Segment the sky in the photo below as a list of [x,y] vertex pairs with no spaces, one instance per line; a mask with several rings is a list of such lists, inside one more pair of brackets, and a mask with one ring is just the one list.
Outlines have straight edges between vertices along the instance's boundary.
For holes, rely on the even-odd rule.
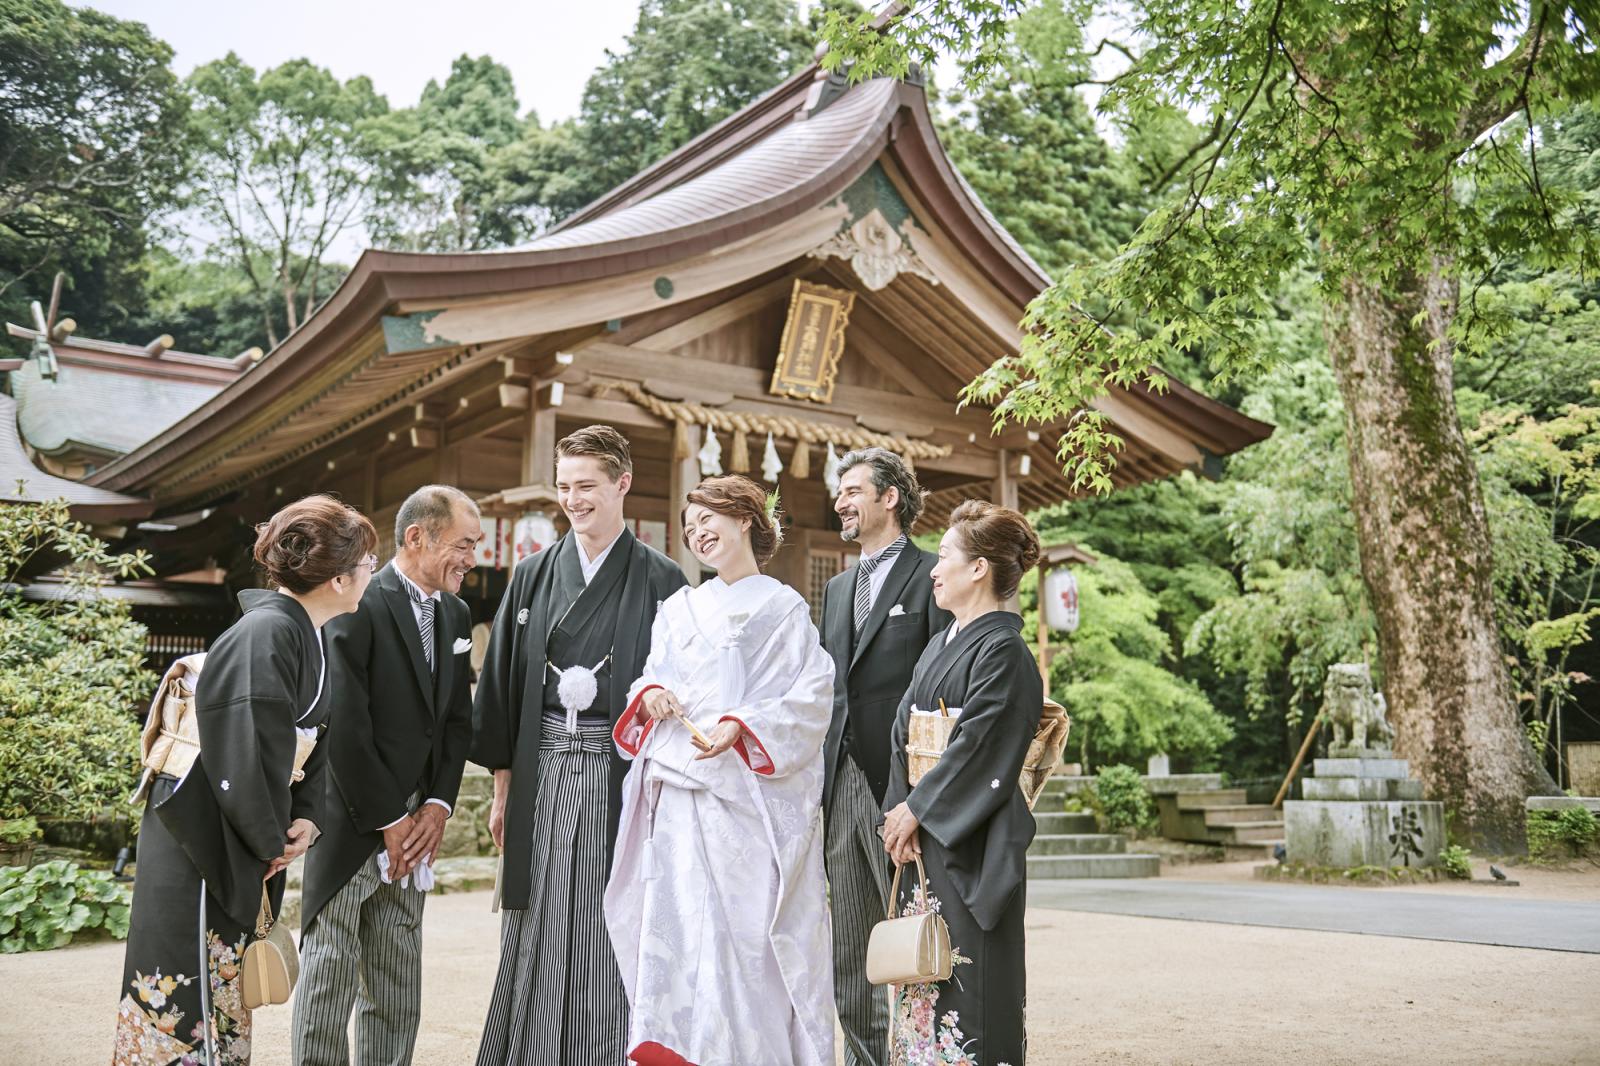
[[342,80],[365,74],[392,107],[414,106],[428,80],[444,81],[457,56],[488,54],[511,70],[521,113],[534,108],[543,123],[576,115],[586,79],[603,60],[606,49],[620,50],[635,21],[639,0],[450,0],[444,3],[415,0],[277,0],[270,4],[242,0],[98,0],[84,4],[120,18],[141,21],[175,50],[174,67],[179,76],[232,50],[259,71],[304,56]]

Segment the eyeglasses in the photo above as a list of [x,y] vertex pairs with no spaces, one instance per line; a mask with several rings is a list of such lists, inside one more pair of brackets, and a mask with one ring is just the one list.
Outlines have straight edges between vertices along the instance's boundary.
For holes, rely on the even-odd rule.
[[379,560],[375,554],[370,554],[361,561],[367,568],[370,573],[375,574],[378,567]]

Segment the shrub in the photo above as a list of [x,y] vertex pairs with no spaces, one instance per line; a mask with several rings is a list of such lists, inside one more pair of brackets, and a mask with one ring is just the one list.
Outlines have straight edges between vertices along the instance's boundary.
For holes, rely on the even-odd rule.
[[1139,772],[1123,764],[1100,768],[1094,787],[1101,814],[1107,828],[1113,831],[1148,828],[1154,824],[1153,805]]
[[[111,554],[104,544],[71,519],[64,503],[0,507],[0,819],[27,816],[90,820],[107,807],[121,805],[136,781],[139,749],[138,712],[149,698],[156,679],[142,667],[145,629],[132,620],[127,606],[100,593],[107,574],[130,577],[147,569],[141,556]],[[26,602],[17,590],[25,567],[42,559],[60,563],[62,596],[42,603]]]
[[1583,855],[1594,845],[1600,833],[1600,824],[1592,812],[1579,805],[1558,810],[1536,810],[1527,812],[1527,837],[1530,856],[1537,859],[1569,858]]
[[0,868],[0,952],[9,953],[56,948],[69,944],[77,934],[102,928],[118,939],[127,938],[131,893],[108,872],[81,870],[76,864],[59,859],[24,870],[16,867]]
[[1472,875],[1470,861],[1470,851],[1462,846],[1451,844],[1440,851],[1438,864],[1452,879],[1470,880]]

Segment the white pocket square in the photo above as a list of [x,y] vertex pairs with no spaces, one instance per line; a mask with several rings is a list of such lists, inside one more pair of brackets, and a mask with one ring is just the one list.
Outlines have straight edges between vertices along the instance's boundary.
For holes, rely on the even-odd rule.
[[897,603],[891,607],[888,613],[888,617],[896,617],[906,614],[903,605]]
[[454,654],[462,654],[470,651],[472,646],[472,642],[470,638],[463,637],[454,639],[452,650]]

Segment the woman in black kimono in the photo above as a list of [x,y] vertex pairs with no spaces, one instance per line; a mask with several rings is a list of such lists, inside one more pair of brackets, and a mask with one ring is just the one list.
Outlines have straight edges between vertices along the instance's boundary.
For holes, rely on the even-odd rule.
[[250,1015],[241,1002],[240,960],[258,915],[265,880],[275,914],[283,896],[282,870],[309,847],[319,831],[314,823],[324,788],[322,746],[315,747],[292,786],[297,743],[326,729],[325,714],[319,707],[324,663],[320,632],[325,621],[356,609],[375,566],[376,532],[366,517],[329,496],[311,496],[283,509],[259,529],[253,555],[276,591],[246,590],[239,597],[244,616],[213,643],[196,686],[194,705],[201,750],[184,776],[155,775],[140,829],[135,887],[112,1066],[242,1066],[250,1060]]
[[[1038,666],[1020,634],[1021,618],[1006,607],[1023,574],[1039,560],[1039,541],[1024,517],[1014,510],[970,500],[953,511],[932,572],[935,602],[954,616],[954,623],[930,642],[916,666],[894,727],[884,830],[885,849],[896,863],[911,863],[920,854],[928,877],[929,905],[941,913],[949,927],[955,962],[950,980],[901,988],[894,1015],[891,1060],[897,1066],[1023,1066],[1025,1051],[1024,889],[1027,851],[1035,824],[1019,786],[1019,776],[1043,709],[1043,690]],[[958,717],[943,755],[913,788],[909,783],[906,744],[913,711],[938,711],[941,703]],[[920,913],[914,864],[903,870],[897,909],[900,914]]]

